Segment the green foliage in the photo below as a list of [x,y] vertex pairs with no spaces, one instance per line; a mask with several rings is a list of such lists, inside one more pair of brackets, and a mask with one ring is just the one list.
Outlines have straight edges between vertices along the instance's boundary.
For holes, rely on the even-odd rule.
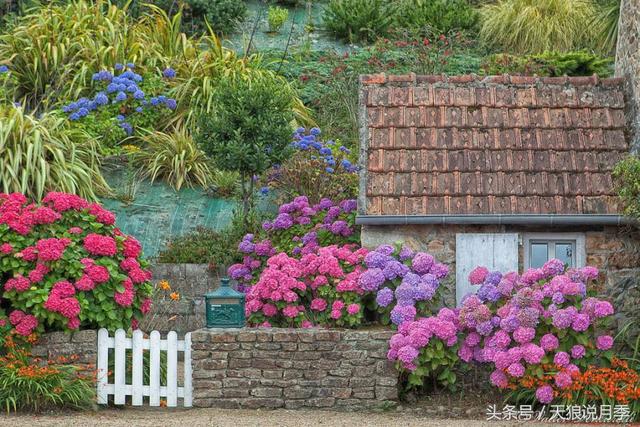
[[486,75],[499,75],[504,74],[549,76],[554,77],[567,75],[572,76],[591,76],[595,74],[601,77],[609,77],[613,70],[613,59],[604,57],[586,51],[564,52],[546,52],[539,54],[520,56],[504,54],[497,54],[486,57],[481,67]]
[[237,251],[237,242],[241,241],[243,236],[249,232],[254,232],[260,229],[261,216],[252,211],[249,217],[249,226],[245,227],[242,217],[235,213],[231,225],[227,228],[219,232],[209,228],[201,227],[190,233],[177,237],[167,244],[166,248],[158,254],[158,263],[190,263],[209,264],[211,268],[226,267],[242,260],[242,254]]
[[624,207],[626,215],[640,219],[640,158],[634,155],[630,155],[617,165],[614,171],[615,187]]
[[229,34],[233,32],[237,23],[243,20],[247,11],[247,7],[244,1],[236,0],[189,0],[188,2],[194,19],[199,20],[203,20],[212,27],[217,34]]
[[292,130],[291,125],[293,114],[291,109],[293,94],[288,88],[278,85],[277,81],[264,77],[251,82],[242,80],[235,81],[225,80],[217,92],[214,99],[217,110],[214,114],[203,115],[200,121],[200,129],[195,140],[212,158],[219,170],[237,171],[241,177],[243,208],[243,216],[247,216],[253,205],[254,181],[253,177],[258,176],[274,165],[282,163],[290,153],[289,146]]
[[214,170],[212,177],[212,188],[218,196],[225,197],[231,197],[239,193],[240,176],[236,171],[230,171]]
[[0,358],[0,407],[7,412],[25,411],[40,412],[46,409],[86,409],[91,408],[95,401],[96,390],[94,381],[91,375],[83,372],[81,367],[70,365],[49,365],[39,366],[27,352],[22,349],[11,347],[6,356]]
[[593,3],[589,0],[499,0],[498,2],[485,5],[481,10],[482,20],[482,25],[480,33],[482,40],[491,46],[516,54],[539,53],[552,50],[563,51],[570,51],[587,46],[590,41],[589,30],[593,30],[593,19],[595,15],[595,9]]
[[[620,353],[627,355],[634,359],[640,357],[640,312],[637,308],[640,304],[640,278],[635,276],[631,276],[618,281],[612,289],[613,302],[616,308],[616,318],[618,325],[619,333],[615,340],[617,344],[622,346]],[[640,367],[640,359],[636,361]]]
[[385,0],[331,0],[324,11],[323,23],[326,30],[335,36],[351,43],[358,42],[369,42],[374,40],[378,37],[386,35],[393,24],[396,15],[397,3]]
[[23,109],[10,106],[0,107],[0,190],[5,193],[20,192],[34,199],[39,199],[48,191],[54,190],[78,194],[85,198],[95,200],[98,194],[108,194],[110,190],[101,173],[100,168],[98,147],[83,130],[71,128],[66,119],[49,113],[37,118],[24,113]]
[[[435,337],[430,340],[429,344],[422,348],[416,361],[417,368],[414,371],[404,372],[406,376],[405,389],[407,391],[422,389],[427,388],[433,385],[438,385],[452,392],[456,390],[457,380],[456,370],[459,368],[458,343],[450,348],[441,340]],[[401,362],[397,362],[398,369],[402,370],[402,366]]]
[[619,21],[621,0],[605,0],[605,5],[599,5],[596,17],[592,23],[592,25],[603,28],[602,29],[598,46],[603,52],[611,54],[615,52],[618,33],[618,25]]
[[289,15],[288,10],[284,8],[276,6],[270,6],[268,10],[267,19],[270,32],[279,32],[282,27],[287,20]]
[[399,8],[397,20],[398,28],[414,29],[426,34],[446,34],[455,30],[474,30],[478,22],[479,15],[476,9],[471,6],[467,0],[403,0]]
[[170,133],[152,132],[142,138],[143,148],[135,152],[132,157],[134,162],[140,165],[140,173],[143,178],[150,178],[152,182],[161,177],[177,191],[184,185],[191,187],[197,185],[207,188],[211,179],[211,171],[208,164],[209,160],[203,152],[197,147],[189,133],[184,128],[177,128]]
[[[345,54],[329,51],[322,51],[310,53],[294,52],[288,56],[280,71],[289,81],[293,81],[301,99],[313,110],[317,123],[325,135],[339,135],[344,145],[350,148],[357,147],[358,137],[358,97],[359,75],[381,72],[392,74],[402,74],[412,72],[420,74],[437,74],[441,73],[456,74],[479,73],[480,52],[469,47],[470,43],[461,36],[430,38],[427,44],[423,38],[398,33],[396,38],[389,40],[379,39],[374,45]],[[279,69],[283,52],[267,52],[265,60],[274,59],[274,68]]]
[[[303,151],[294,155],[283,163],[271,184],[276,188],[281,199],[286,200],[291,200],[298,196],[306,195],[311,204],[316,204],[323,198],[334,200],[351,199],[357,197],[358,189],[358,174],[353,172],[347,172],[342,168],[335,172],[330,173],[325,170],[326,164],[323,158],[316,155],[309,151]],[[340,144],[334,144],[331,149],[337,165],[341,164],[344,159],[349,159],[349,155],[339,149]]]

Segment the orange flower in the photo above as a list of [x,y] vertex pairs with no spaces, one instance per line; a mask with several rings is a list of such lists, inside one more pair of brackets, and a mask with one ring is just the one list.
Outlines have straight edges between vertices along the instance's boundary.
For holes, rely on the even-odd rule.
[[167,404],[166,400],[162,399],[161,401],[160,399],[160,407],[167,407]]
[[172,290],[171,289],[171,287],[168,281],[164,280],[163,280],[158,283],[158,287],[163,290],[166,291]]
[[170,294],[170,298],[175,301],[181,300],[180,299],[180,294],[178,292],[174,292]]

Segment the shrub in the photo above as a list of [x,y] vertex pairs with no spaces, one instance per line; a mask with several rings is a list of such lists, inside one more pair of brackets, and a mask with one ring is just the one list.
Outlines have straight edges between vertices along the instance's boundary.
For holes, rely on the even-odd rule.
[[323,199],[338,200],[342,198],[355,198],[357,194],[357,168],[351,161],[351,150],[333,141],[320,141],[320,130],[316,127],[307,132],[305,128],[298,128],[295,133],[292,145],[295,151],[294,155],[276,168],[269,175],[269,184],[278,190],[278,194],[290,200],[297,196],[308,195],[309,202],[313,204],[319,203]]
[[197,20],[202,20],[209,24],[217,34],[229,34],[233,32],[238,22],[243,20],[247,11],[247,7],[244,1],[232,0],[189,0],[189,4],[193,17]]
[[501,0],[494,4],[488,4],[481,9],[482,23],[480,34],[483,41],[490,45],[515,54],[539,53],[552,50],[569,51],[585,47],[589,38],[587,32],[593,28],[592,22],[595,12],[593,4],[588,0]]
[[339,38],[351,43],[356,42],[369,42],[374,40],[378,37],[386,35],[394,22],[397,7],[395,3],[382,0],[331,0],[325,10],[323,18],[323,24],[326,30]]
[[206,189],[211,181],[211,171],[208,164],[209,160],[206,156],[196,145],[185,129],[175,129],[171,133],[157,132],[152,132],[142,138],[143,148],[133,153],[133,160],[140,165],[140,173],[142,177],[150,178],[152,182],[157,178],[162,178],[177,191],[184,185],[191,187],[198,185]]
[[621,0],[606,0],[603,4],[599,6],[596,16],[592,23],[596,28],[601,27],[602,29],[598,46],[604,53],[611,54],[615,52],[618,34],[618,27],[620,14]]
[[504,54],[491,55],[484,60],[482,67],[485,74],[492,75],[510,74],[515,75],[532,75],[558,77],[566,75],[571,76],[591,76],[595,74],[601,77],[609,77],[613,70],[613,60],[609,58],[604,58],[586,51],[564,52],[545,52],[540,54],[520,56]]
[[[62,107],[62,111],[67,114],[68,118],[101,142],[103,147],[114,147],[127,137],[135,134],[144,135],[145,131],[157,129],[177,107],[176,101],[165,95],[168,82],[175,78],[176,74],[172,68],[165,68],[161,76],[154,74],[141,75],[135,72],[135,65],[131,63],[125,65],[117,63],[114,67],[115,71],[104,69],[92,75],[93,90],[87,97],[83,97]],[[160,139],[151,137],[152,140]]]
[[228,171],[214,170],[212,177],[212,189],[218,196],[225,197],[232,197],[238,194],[239,192],[240,175],[234,171]]
[[275,6],[270,6],[268,10],[267,21],[268,21],[269,31],[275,33],[279,32],[282,27],[287,20],[289,13],[287,9],[281,7]]
[[363,270],[360,264],[368,251],[355,245],[339,246],[334,245],[320,248],[316,252],[305,254],[299,260],[281,252],[269,258],[267,264],[258,281],[247,293],[246,311],[249,323],[262,326],[309,327],[314,325],[355,327],[362,322],[363,316],[362,295],[364,291],[359,284],[359,278]]
[[214,99],[218,109],[214,114],[203,115],[200,122],[200,127],[196,140],[206,153],[210,155],[220,170],[237,171],[241,177],[242,211],[245,218],[253,207],[254,183],[254,176],[258,176],[274,165],[282,162],[291,153],[288,148],[293,116],[291,109],[293,98],[290,91],[280,86],[272,79],[264,78],[251,82],[240,80],[235,82],[227,81],[219,89]]
[[403,0],[400,5],[397,20],[397,27],[407,29],[413,29],[428,35],[447,34],[452,31],[469,30],[473,30],[478,22],[478,12],[471,6],[467,0]]
[[10,195],[0,194],[0,241],[2,256],[0,263],[0,279],[4,283],[3,306],[9,313],[9,320],[19,335],[28,336],[34,331],[51,330],[71,331],[81,327],[110,329],[136,327],[137,323],[150,308],[151,285],[147,262],[141,258],[141,247],[133,237],[124,235],[114,226],[115,216],[97,204],[88,202],[78,196],[62,193],[48,193],[40,205],[28,204],[27,198],[21,194],[15,193]]
[[630,155],[618,164],[614,170],[615,186],[624,208],[627,215],[636,218],[640,217],[640,158],[634,155]]
[[[479,266],[469,274],[471,284],[481,285],[476,294],[466,296],[456,317],[451,319],[460,343],[458,355],[465,362],[475,361],[492,365],[495,369],[491,375],[491,384],[503,389],[509,388],[517,391],[520,398],[528,392],[530,397],[546,404],[572,385],[574,376],[589,366],[612,359],[613,338],[601,332],[614,312],[610,302],[587,296],[587,283],[598,277],[598,270],[592,267],[566,270],[560,260],[549,260],[541,269],[531,269],[519,276],[515,273],[501,274]],[[419,367],[420,356],[428,351],[429,340],[437,331],[425,321],[408,332],[416,337],[408,341],[401,337],[393,339],[389,359],[399,360],[399,366],[412,371]],[[533,376],[547,379],[544,385],[522,389],[521,379]],[[447,346],[454,346],[458,340],[448,335]],[[403,324],[399,329],[399,336],[408,327]]]
[[51,113],[45,114],[37,118],[25,113],[23,109],[10,106],[0,106],[0,138],[2,142],[0,150],[0,190],[7,193],[14,192],[23,192],[30,198],[39,199],[49,190],[76,193],[88,199],[95,200],[98,194],[108,194],[110,190],[101,173],[98,147],[84,131],[71,128],[66,120]]
[[94,374],[86,371],[87,367],[77,366],[70,364],[53,364],[49,362],[42,364],[40,360],[31,356],[26,350],[18,348],[13,344],[8,344],[7,349],[7,354],[0,358],[0,406],[8,412],[22,410],[40,412],[46,409],[61,409],[65,408],[80,409],[89,409],[94,405],[96,392]]
[[306,196],[299,196],[289,203],[281,204],[277,217],[272,221],[265,221],[262,225],[262,231],[257,235],[251,233],[244,236],[238,246],[238,250],[244,257],[241,263],[230,266],[228,272],[231,278],[238,281],[241,289],[251,286],[257,279],[265,265],[267,259],[279,252],[283,252],[293,257],[299,257],[313,252],[321,246],[342,245],[359,242],[359,231],[355,226],[355,218],[356,200],[345,200],[336,204],[326,198],[312,206]]
[[381,245],[375,250],[368,253],[364,260],[364,264],[367,269],[360,277],[360,285],[363,290],[376,293],[375,303],[371,304],[371,308],[379,313],[381,323],[399,325],[407,321],[413,321],[416,315],[427,315],[433,313],[442,303],[439,293],[441,280],[445,278],[448,273],[448,267],[436,261],[433,256],[423,252],[414,253],[409,247],[395,248],[390,245]]

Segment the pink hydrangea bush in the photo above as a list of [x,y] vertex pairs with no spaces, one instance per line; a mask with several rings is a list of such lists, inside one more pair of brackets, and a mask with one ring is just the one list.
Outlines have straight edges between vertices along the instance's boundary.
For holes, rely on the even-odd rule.
[[359,233],[355,223],[356,200],[344,200],[338,203],[325,199],[314,205],[310,204],[307,196],[299,196],[289,203],[282,204],[274,220],[263,222],[262,231],[259,235],[246,234],[238,246],[238,251],[244,255],[243,262],[229,266],[228,275],[239,283],[239,290],[245,290],[257,281],[269,258],[277,253],[283,252],[298,259],[307,254],[314,253],[318,248],[333,245],[341,245],[359,242]]
[[[609,302],[587,295],[588,283],[598,277],[598,270],[592,267],[566,270],[560,260],[551,260],[539,269],[530,269],[522,274],[491,272],[483,267],[476,268],[469,275],[470,283],[479,286],[477,293],[465,296],[461,307],[455,310],[458,342],[457,355],[463,362],[489,364],[493,370],[490,379],[492,384],[503,389],[516,387],[522,378],[534,376],[540,378],[551,373],[552,382],[539,387],[535,394],[541,403],[549,403],[558,390],[564,390],[571,386],[575,374],[604,359],[609,361],[613,356],[610,350],[614,340],[604,332],[615,311]],[[400,360],[401,367],[412,372],[422,366],[417,354],[413,361],[400,359],[395,352],[388,355],[391,360]],[[429,350],[429,346],[413,346],[422,355]]]
[[427,378],[436,378],[439,384],[452,390],[455,386],[457,378],[455,372],[458,367],[459,358],[457,354],[459,347],[458,339],[459,327],[459,321],[457,312],[448,308],[442,308],[436,316],[426,317],[413,321],[407,321],[399,325],[397,333],[390,338],[389,349],[387,356],[389,360],[396,361],[398,366],[407,376],[408,388],[413,388],[422,386]]
[[406,321],[413,321],[417,315],[429,315],[442,305],[440,282],[448,275],[448,266],[437,262],[432,255],[422,252],[414,252],[408,247],[381,245],[373,251],[369,252],[363,261],[367,269],[360,277],[360,285],[365,291],[376,292],[375,306],[380,314],[380,323],[399,325]]
[[142,257],[141,245],[132,237],[122,234],[115,226],[115,216],[96,203],[90,203],[76,195],[52,192],[45,196],[40,204],[30,203],[23,194],[0,194],[0,289],[3,300],[2,305],[8,314],[9,323],[19,335],[25,335],[44,330],[75,330],[81,327],[93,328],[104,327],[109,329],[128,328],[144,315],[142,308],[147,304],[152,293],[151,276],[147,263]]
[[359,284],[359,278],[364,270],[362,263],[368,251],[355,245],[333,245],[316,249],[313,253],[305,254],[299,259],[282,252],[270,257],[257,283],[248,290],[246,304],[246,312],[249,324],[261,326],[296,327],[309,327],[317,325],[354,327],[362,323],[364,310],[363,301],[364,291]]

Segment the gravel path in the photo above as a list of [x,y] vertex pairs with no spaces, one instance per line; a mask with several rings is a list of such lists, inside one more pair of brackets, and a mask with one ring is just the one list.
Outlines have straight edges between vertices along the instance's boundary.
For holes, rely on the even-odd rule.
[[[339,426],[358,427],[377,426],[384,427],[410,427],[414,426],[427,427],[485,427],[522,426],[523,423],[452,419],[430,419],[403,412],[373,413],[354,413],[327,411],[281,410],[232,410],[210,409],[174,410],[163,409],[108,409],[95,412],[69,413],[61,415],[0,415],[0,426],[88,426],[92,427],[109,426],[145,427],[178,426],[182,427],[217,426],[243,427],[248,426],[264,427],[285,426],[297,427],[314,426]],[[539,423],[528,423],[527,425],[542,425]]]

